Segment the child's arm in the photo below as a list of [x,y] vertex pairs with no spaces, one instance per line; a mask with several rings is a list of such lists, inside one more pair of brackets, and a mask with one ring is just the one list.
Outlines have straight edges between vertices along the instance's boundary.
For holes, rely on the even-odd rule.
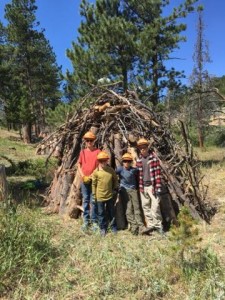
[[113,182],[112,186],[113,190],[117,190],[118,188],[118,178],[114,170],[112,168],[112,178]]
[[97,181],[97,170],[93,172],[92,177],[92,195],[93,199],[97,200],[96,199],[96,195]]

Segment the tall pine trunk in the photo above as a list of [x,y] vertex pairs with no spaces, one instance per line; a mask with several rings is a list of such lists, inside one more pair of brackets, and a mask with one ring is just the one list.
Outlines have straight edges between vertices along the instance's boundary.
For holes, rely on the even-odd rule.
[[25,144],[30,144],[31,142],[31,123],[27,122],[29,123],[24,123],[22,127],[22,132],[23,140]]

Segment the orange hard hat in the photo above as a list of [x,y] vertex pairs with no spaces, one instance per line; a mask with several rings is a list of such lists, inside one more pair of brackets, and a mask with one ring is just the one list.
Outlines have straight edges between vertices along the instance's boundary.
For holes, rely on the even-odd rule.
[[94,140],[96,139],[96,136],[90,131],[89,131],[85,133],[83,137],[83,139],[87,139]]
[[149,145],[149,141],[144,138],[140,138],[137,142],[137,146],[148,145]]
[[130,153],[126,153],[122,156],[122,160],[133,161],[133,158],[131,154]]
[[106,152],[102,151],[98,153],[97,158],[99,160],[105,160],[109,159],[109,156]]

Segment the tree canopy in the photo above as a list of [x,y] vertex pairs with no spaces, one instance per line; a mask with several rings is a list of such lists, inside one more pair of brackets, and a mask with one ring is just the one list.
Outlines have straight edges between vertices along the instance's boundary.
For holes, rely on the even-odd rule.
[[175,71],[175,68],[168,68],[165,63],[170,59],[174,49],[178,48],[180,42],[186,39],[180,34],[186,29],[186,25],[180,22],[180,19],[185,17],[194,10],[194,5],[198,0],[188,0],[167,14],[169,1],[165,0],[159,0],[155,1],[149,0],[144,1],[130,0],[98,0],[93,4],[86,0],[82,0],[80,8],[80,12],[83,19],[79,28],[79,35],[78,39],[67,52],[73,66],[73,72],[67,71],[66,77],[67,81],[67,91],[70,92],[75,99],[84,94],[90,86],[97,83],[98,79],[106,77],[112,80],[121,80],[123,90],[130,88],[139,88],[142,92],[145,98],[151,96],[151,100],[153,104],[157,104],[162,90],[167,87],[173,87],[181,85],[178,78],[183,76],[182,72]]
[[30,142],[31,134],[31,126],[36,124],[36,127],[43,126],[45,122],[45,111],[46,107],[54,107],[59,102],[60,94],[59,90],[60,84],[60,69],[57,65],[55,55],[47,39],[45,38],[44,31],[38,29],[39,25],[35,15],[37,8],[35,4],[35,0],[11,0],[13,1],[5,6],[5,17],[7,21],[6,28],[1,24],[0,31],[1,35],[0,62],[1,84],[2,88],[0,92],[0,97],[3,101],[7,123],[21,126],[27,129],[27,142]]

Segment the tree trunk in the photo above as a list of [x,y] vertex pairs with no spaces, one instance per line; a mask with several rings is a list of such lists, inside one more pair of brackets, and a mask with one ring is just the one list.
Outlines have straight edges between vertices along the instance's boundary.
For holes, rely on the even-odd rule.
[[25,144],[30,144],[31,142],[31,125],[30,123],[26,123],[24,124],[23,125],[22,130],[23,140]]
[[3,201],[7,199],[8,195],[8,184],[6,178],[5,167],[4,165],[0,165],[0,201]]

